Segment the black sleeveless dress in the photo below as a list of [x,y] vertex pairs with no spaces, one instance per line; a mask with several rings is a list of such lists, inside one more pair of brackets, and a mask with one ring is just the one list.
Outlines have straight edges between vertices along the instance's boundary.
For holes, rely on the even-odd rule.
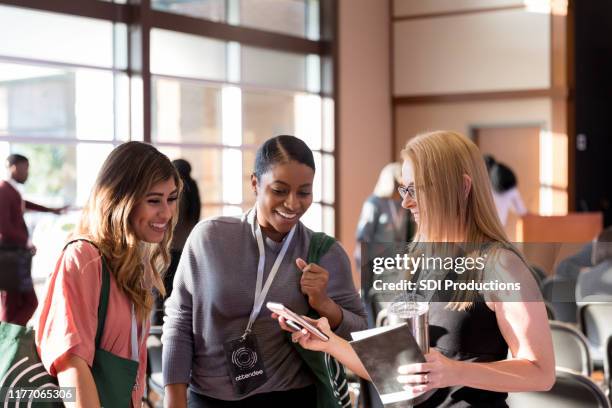
[[[508,347],[497,325],[495,313],[488,308],[482,296],[478,295],[477,299],[467,311],[456,311],[445,309],[447,301],[434,301],[430,303],[429,316],[429,325],[430,347],[434,347],[447,357],[456,360],[474,362],[489,362],[507,359]],[[418,408],[445,407],[461,408],[468,407],[485,407],[489,408],[508,407],[506,401],[507,393],[495,392],[459,386],[438,389],[425,401],[417,406]]]

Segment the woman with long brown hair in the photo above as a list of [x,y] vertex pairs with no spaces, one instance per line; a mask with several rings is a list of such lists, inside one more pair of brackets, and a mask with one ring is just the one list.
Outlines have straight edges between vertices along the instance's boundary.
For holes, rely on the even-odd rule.
[[114,149],[104,163],[93,188],[74,236],[64,249],[49,280],[47,293],[41,309],[36,341],[43,365],[53,375],[57,375],[60,387],[76,387],[76,407],[139,407],[145,386],[146,358],[146,339],[149,328],[148,317],[154,303],[153,288],[164,295],[164,286],[160,274],[169,263],[169,245],[176,220],[176,204],[181,188],[181,180],[169,159],[152,146],[138,142],[128,142]]
[[[438,131],[417,136],[409,141],[403,151],[402,184],[399,189],[403,207],[411,211],[418,226],[416,241],[444,247],[455,244],[474,247],[489,256],[483,273],[473,270],[456,277],[459,283],[470,281],[483,284],[487,275],[522,284],[520,292],[514,293],[499,291],[486,293],[476,290],[459,290],[447,297],[447,301],[432,301],[429,305],[429,340],[430,352],[426,354],[426,363],[401,366],[396,376],[410,396],[417,396],[429,391],[434,393],[418,407],[460,407],[473,406],[506,407],[507,392],[549,390],[555,382],[555,367],[551,336],[544,304],[539,299],[539,292],[522,255],[508,242],[496,212],[482,155],[474,143],[456,132]],[[331,339],[327,342],[319,341],[306,332],[293,332],[293,339],[306,348],[328,352],[363,378],[370,377],[349,343],[332,333],[324,318],[315,322]],[[282,327],[290,332],[283,319],[279,318]]]

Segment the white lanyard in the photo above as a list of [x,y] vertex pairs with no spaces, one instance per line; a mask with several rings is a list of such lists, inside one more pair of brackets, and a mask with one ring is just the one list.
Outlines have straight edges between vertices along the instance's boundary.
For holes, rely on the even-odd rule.
[[286,237],[280,252],[277,256],[275,261],[266,280],[265,284],[263,284],[263,277],[265,265],[265,248],[261,230],[255,215],[254,219],[255,227],[255,231],[259,252],[259,256],[254,304],[245,332],[242,337],[244,338],[250,333],[255,320],[259,314],[271,285],[274,278],[277,273],[280,266],[295,232],[297,224],[292,227],[289,233]]

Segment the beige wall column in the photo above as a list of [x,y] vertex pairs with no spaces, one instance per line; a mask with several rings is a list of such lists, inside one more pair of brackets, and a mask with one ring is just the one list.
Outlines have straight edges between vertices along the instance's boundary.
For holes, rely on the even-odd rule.
[[339,220],[339,230],[335,233],[351,258],[355,243],[355,230],[362,204],[365,199],[372,191],[380,170],[392,157],[392,147],[389,30],[390,21],[389,10],[385,2],[378,0],[339,0],[338,33],[339,48],[338,87],[338,101],[339,105],[337,125],[339,131],[337,153],[338,161],[338,186],[339,204],[337,216]]

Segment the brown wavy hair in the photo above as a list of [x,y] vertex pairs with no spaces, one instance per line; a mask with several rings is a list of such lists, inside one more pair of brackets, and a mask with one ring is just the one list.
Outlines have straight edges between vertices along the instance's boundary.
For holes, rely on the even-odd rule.
[[142,201],[153,186],[157,183],[173,179],[180,194],[182,183],[177,171],[168,158],[151,145],[139,142],[127,142],[114,149],[103,164],[84,210],[76,232],[88,238],[96,244],[106,260],[118,286],[134,304],[139,318],[144,318],[152,310],[154,302],[153,287],[164,297],[165,291],[162,276],[170,262],[169,247],[177,220],[177,213],[173,214],[168,228],[161,243],[157,244],[146,243],[137,238],[130,222],[130,216],[136,205]]

